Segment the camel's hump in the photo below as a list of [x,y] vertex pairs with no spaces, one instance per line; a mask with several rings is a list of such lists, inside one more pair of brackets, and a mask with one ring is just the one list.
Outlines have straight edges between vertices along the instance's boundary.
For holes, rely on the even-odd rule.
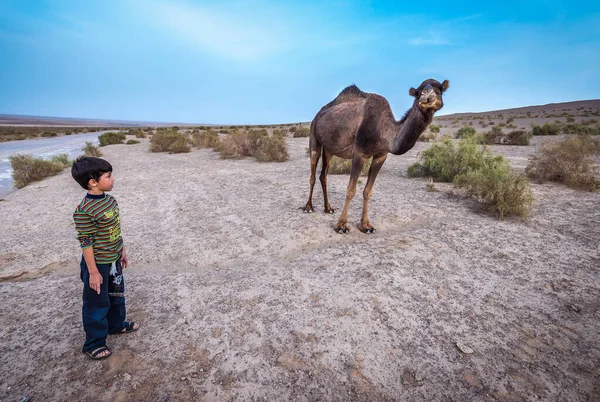
[[336,103],[342,102],[353,98],[366,98],[367,94],[363,92],[354,84],[352,84],[340,92],[340,94],[336,97],[335,102]]

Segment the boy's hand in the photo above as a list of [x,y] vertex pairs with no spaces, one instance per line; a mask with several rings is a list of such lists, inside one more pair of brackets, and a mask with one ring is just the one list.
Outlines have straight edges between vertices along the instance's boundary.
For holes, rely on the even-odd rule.
[[121,262],[122,268],[124,269],[128,267],[128,260],[127,255],[125,249],[125,248],[122,249]]
[[103,283],[103,279],[101,274],[98,272],[94,272],[96,273],[90,273],[89,280],[89,286],[99,294],[100,294],[101,288],[101,284]]

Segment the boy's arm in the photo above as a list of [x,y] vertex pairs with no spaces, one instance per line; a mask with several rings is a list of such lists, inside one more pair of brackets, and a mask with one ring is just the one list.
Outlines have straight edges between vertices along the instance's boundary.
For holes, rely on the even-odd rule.
[[85,261],[88,269],[89,277],[89,286],[99,294],[100,294],[100,288],[103,280],[96,266],[93,246],[97,229],[96,225],[89,214],[77,208],[73,216],[78,237]]
[[121,258],[121,264],[123,269],[127,268],[128,266],[128,260],[126,252],[125,246],[122,247]]
[[100,294],[101,285],[103,281],[102,277],[97,268],[94,255],[93,247],[83,248],[83,255],[88,269],[89,277],[89,286],[99,294]]

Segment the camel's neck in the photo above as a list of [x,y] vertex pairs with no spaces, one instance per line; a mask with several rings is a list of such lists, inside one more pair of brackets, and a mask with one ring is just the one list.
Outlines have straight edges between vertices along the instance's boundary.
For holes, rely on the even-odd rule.
[[415,104],[400,121],[396,122],[393,128],[395,132],[391,133],[390,144],[390,153],[397,155],[404,154],[414,146],[418,138],[432,121],[434,112],[432,108],[423,113]]

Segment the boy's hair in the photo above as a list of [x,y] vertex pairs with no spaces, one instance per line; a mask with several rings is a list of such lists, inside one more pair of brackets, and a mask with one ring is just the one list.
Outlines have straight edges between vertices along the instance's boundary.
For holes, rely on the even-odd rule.
[[73,164],[71,170],[72,175],[76,182],[80,184],[80,186],[86,190],[89,190],[89,182],[91,179],[98,181],[103,174],[113,170],[111,164],[106,160],[96,157],[80,155]]

